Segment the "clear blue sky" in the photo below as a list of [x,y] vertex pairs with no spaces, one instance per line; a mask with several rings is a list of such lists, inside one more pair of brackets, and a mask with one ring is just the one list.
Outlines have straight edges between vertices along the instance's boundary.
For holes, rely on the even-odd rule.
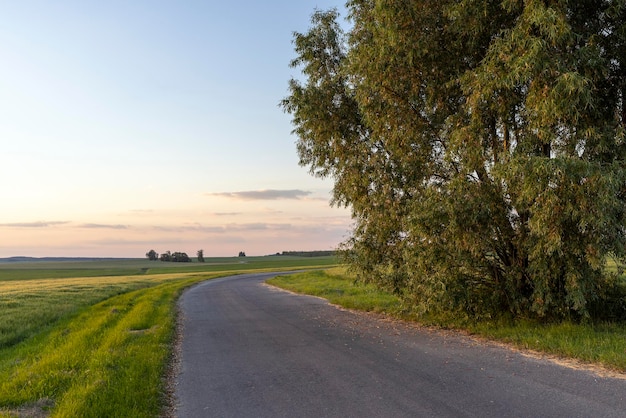
[[240,250],[256,256],[284,250],[332,249],[347,236],[350,223],[348,210],[328,207],[332,183],[311,177],[306,168],[299,167],[290,118],[277,105],[287,93],[287,80],[300,74],[287,66],[293,57],[292,32],[307,30],[314,8],[338,7],[344,17],[343,2],[298,0],[270,1],[4,1],[0,0],[0,175],[4,183],[0,216],[0,257],[18,255],[45,256],[107,256],[140,257],[149,249],[194,252],[202,247],[207,255],[236,255]]

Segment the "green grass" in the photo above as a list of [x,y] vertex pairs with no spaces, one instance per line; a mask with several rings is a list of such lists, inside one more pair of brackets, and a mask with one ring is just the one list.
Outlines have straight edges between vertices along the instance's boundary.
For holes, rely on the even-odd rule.
[[0,397],[3,407],[15,411],[21,406],[39,403],[48,399],[53,406],[51,416],[59,417],[142,416],[157,416],[163,405],[161,379],[165,372],[174,330],[174,306],[176,297],[184,287],[202,278],[197,277],[186,279],[180,278],[150,288],[137,290],[113,297],[82,310],[78,315],[59,322],[55,328],[38,336],[27,344],[7,350],[10,361],[3,361],[0,365]]
[[171,277],[167,275],[151,276],[119,276],[95,278],[84,277],[80,278],[58,279],[48,279],[0,281],[0,351],[27,339],[56,324],[59,319],[77,312],[78,310],[110,297],[142,288],[152,287]]
[[339,268],[323,271],[319,270],[288,276],[278,276],[267,281],[267,283],[298,293],[322,297],[332,303],[346,308],[371,312],[393,314],[397,316],[402,312],[402,304],[396,296],[383,292],[371,285],[355,285],[352,280],[347,279],[343,268]]
[[[176,317],[175,305],[180,292],[193,283],[234,273],[268,270],[284,270],[333,265],[334,258],[317,259],[294,257],[277,257],[270,261],[256,260],[246,263],[233,259],[222,259],[222,269],[211,264],[162,267],[164,272],[153,274],[142,272],[130,275],[98,276],[98,269],[119,272],[142,267],[131,262],[117,264],[113,261],[101,262],[97,265],[75,262],[59,267],[57,263],[49,267],[48,274],[56,277],[42,278],[46,275],[43,266],[20,266],[22,272],[36,271],[36,279],[10,277],[0,281],[0,417],[20,416],[28,413],[47,414],[53,417],[159,416],[165,404],[164,377],[171,353]],[[91,271],[91,276],[66,278],[58,277],[58,271],[80,273]]]
[[[600,365],[622,373],[626,372],[626,323],[579,324],[569,323],[542,324],[530,321],[505,321],[469,323],[465,320],[456,322],[454,320],[429,317],[423,322],[428,325],[449,328],[462,329],[486,338],[511,344],[522,349],[530,349],[554,355],[578,360],[587,363]],[[416,316],[411,313],[396,296],[377,290],[371,287],[357,284],[345,274],[345,269],[337,268],[333,270],[309,272],[287,276],[281,276],[271,279],[268,283],[291,291],[323,297],[333,303],[347,308],[384,313],[395,318],[416,320]]]
[[513,344],[514,346],[524,349],[530,349],[566,358],[576,359],[585,363],[600,365],[619,372],[626,372],[626,323],[578,324],[569,322],[549,324],[541,324],[529,321],[519,321],[515,323],[506,322],[494,323],[487,322],[475,324],[468,327],[470,331],[487,338]]

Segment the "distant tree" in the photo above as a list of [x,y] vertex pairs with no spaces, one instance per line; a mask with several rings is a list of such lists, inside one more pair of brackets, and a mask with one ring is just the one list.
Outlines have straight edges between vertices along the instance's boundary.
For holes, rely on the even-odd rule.
[[203,254],[203,249],[201,249],[197,251],[197,256],[198,262],[205,262],[205,260]]
[[245,252],[241,251],[240,251],[238,256],[240,257],[244,257],[246,256]]
[[182,252],[176,252],[172,254],[172,260],[170,261],[177,262],[189,262],[193,261],[191,259],[186,253]]
[[191,259],[186,253],[182,252],[177,252],[171,253],[170,251],[166,251],[166,253],[161,254],[160,259],[161,261],[170,262],[189,262],[193,261]]
[[164,253],[161,254],[160,259],[162,261],[163,261],[167,262],[172,261],[172,256],[170,251],[169,250]]
[[146,257],[151,261],[155,261],[159,259],[159,255],[158,254],[155,250],[151,249],[150,251],[146,253]]

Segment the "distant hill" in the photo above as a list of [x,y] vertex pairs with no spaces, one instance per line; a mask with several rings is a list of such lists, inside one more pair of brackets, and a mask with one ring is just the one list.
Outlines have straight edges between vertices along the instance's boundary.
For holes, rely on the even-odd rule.
[[15,257],[0,258],[0,263],[13,263],[30,262],[28,263],[37,262],[62,262],[85,261],[92,261],[115,260],[124,260],[127,258],[117,258],[111,257],[107,258],[89,257],[37,257],[17,256],[13,256]]
[[337,255],[337,251],[329,251],[283,251],[283,252],[279,254],[278,253],[275,255],[290,256],[309,257],[332,256]]

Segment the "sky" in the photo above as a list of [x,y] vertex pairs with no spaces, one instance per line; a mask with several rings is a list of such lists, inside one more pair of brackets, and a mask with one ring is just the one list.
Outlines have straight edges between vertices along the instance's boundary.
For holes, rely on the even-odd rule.
[[0,209],[0,256],[143,257],[147,251],[183,251],[193,256],[202,248],[205,256],[265,255],[284,251],[333,249],[349,235],[351,224],[349,209],[330,207],[332,180],[312,177],[307,168],[299,166],[290,116],[279,107],[280,100],[288,95],[288,80],[301,74],[288,65],[295,56],[292,43],[293,33],[307,31],[313,10],[337,7],[344,17],[343,2],[328,0],[213,1],[171,0],[54,1],[0,0],[0,177],[3,181]]

